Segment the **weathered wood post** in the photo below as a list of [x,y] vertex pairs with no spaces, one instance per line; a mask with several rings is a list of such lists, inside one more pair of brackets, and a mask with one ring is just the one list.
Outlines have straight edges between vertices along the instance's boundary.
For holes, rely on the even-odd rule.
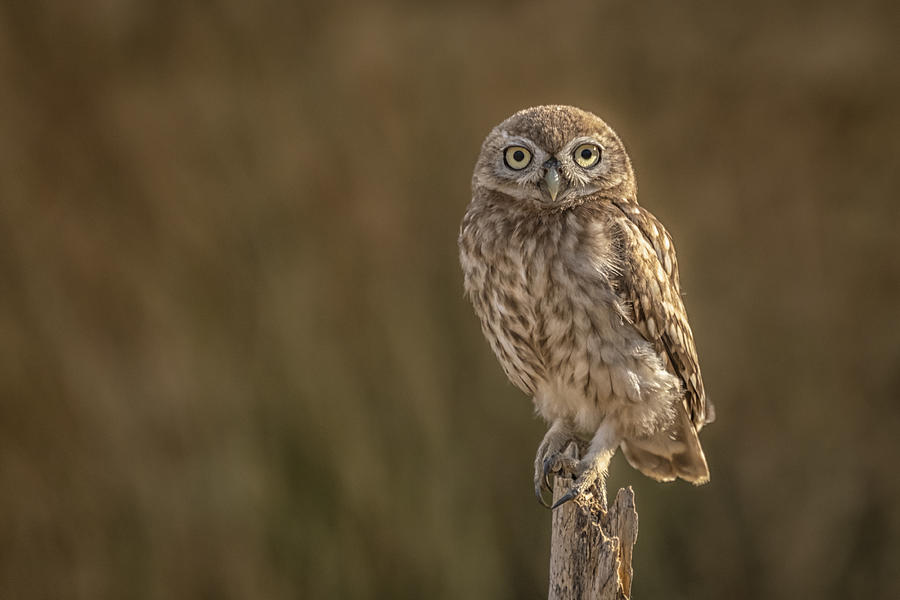
[[[632,549],[637,537],[638,521],[632,488],[619,489],[613,504],[606,510],[605,490],[596,485],[592,495],[578,498],[556,509],[552,515],[549,600],[624,600],[630,598],[632,577]],[[554,483],[554,502],[569,490],[573,482],[570,477],[556,477]],[[567,452],[577,459],[578,449],[573,442]]]

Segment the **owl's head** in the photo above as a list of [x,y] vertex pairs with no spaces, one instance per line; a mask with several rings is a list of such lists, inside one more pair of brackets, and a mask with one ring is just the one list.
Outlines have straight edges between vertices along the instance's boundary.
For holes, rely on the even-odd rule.
[[619,137],[603,120],[593,114],[571,106],[552,105],[529,108],[516,113],[494,128],[484,141],[473,175],[473,191],[489,190],[526,203],[538,209],[562,209],[580,204],[592,198],[612,197],[634,199],[636,191],[635,179],[630,160]]

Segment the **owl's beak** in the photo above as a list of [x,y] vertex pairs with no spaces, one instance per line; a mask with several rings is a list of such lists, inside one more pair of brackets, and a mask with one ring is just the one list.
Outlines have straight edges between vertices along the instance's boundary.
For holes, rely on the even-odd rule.
[[552,201],[555,201],[560,189],[560,175],[558,169],[558,164],[555,160],[546,162],[546,172],[544,177],[544,181],[546,185]]

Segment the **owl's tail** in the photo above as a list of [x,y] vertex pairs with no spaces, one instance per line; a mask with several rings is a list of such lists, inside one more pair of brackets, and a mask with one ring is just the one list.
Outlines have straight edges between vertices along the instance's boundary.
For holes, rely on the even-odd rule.
[[621,447],[629,463],[644,474],[659,481],[672,481],[677,477],[698,485],[709,482],[709,472],[707,463],[694,426],[687,415],[686,410],[678,410],[678,416],[669,428],[649,438],[629,439],[622,442]]

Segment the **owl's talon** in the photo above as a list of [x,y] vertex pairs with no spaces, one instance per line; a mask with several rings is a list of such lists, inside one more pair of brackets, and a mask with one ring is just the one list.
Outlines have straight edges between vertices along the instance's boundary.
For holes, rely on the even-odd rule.
[[579,495],[576,488],[572,487],[566,494],[561,497],[552,505],[551,510],[554,510],[560,506],[572,500]]
[[552,496],[553,487],[551,479],[551,475],[566,476],[574,477],[577,472],[578,463],[575,459],[556,452],[555,452],[541,459],[539,455],[540,470],[535,477],[535,494],[541,504],[547,508],[551,508],[551,504],[544,499],[544,490],[551,492]]
[[547,508],[551,508],[551,504],[544,500],[544,489],[552,493],[553,487],[551,480],[551,475],[555,474],[563,477],[568,476],[574,477],[578,466],[578,461],[570,457],[556,453],[542,460],[542,474],[535,484],[535,493],[540,503]]
[[[551,504],[544,499],[544,485],[539,484],[535,486],[535,494],[539,503],[546,508],[551,508]],[[546,489],[550,490],[549,485]]]
[[534,465],[534,484],[535,494],[541,504],[549,509],[550,504],[544,500],[544,489],[552,493],[552,485],[550,475],[565,468],[570,468],[577,462],[561,453],[572,439],[572,429],[571,424],[563,420],[556,420],[545,435],[537,450]]
[[589,471],[582,474],[570,490],[556,501],[551,508],[551,511],[570,501],[585,494],[597,478],[596,475],[589,475]]

